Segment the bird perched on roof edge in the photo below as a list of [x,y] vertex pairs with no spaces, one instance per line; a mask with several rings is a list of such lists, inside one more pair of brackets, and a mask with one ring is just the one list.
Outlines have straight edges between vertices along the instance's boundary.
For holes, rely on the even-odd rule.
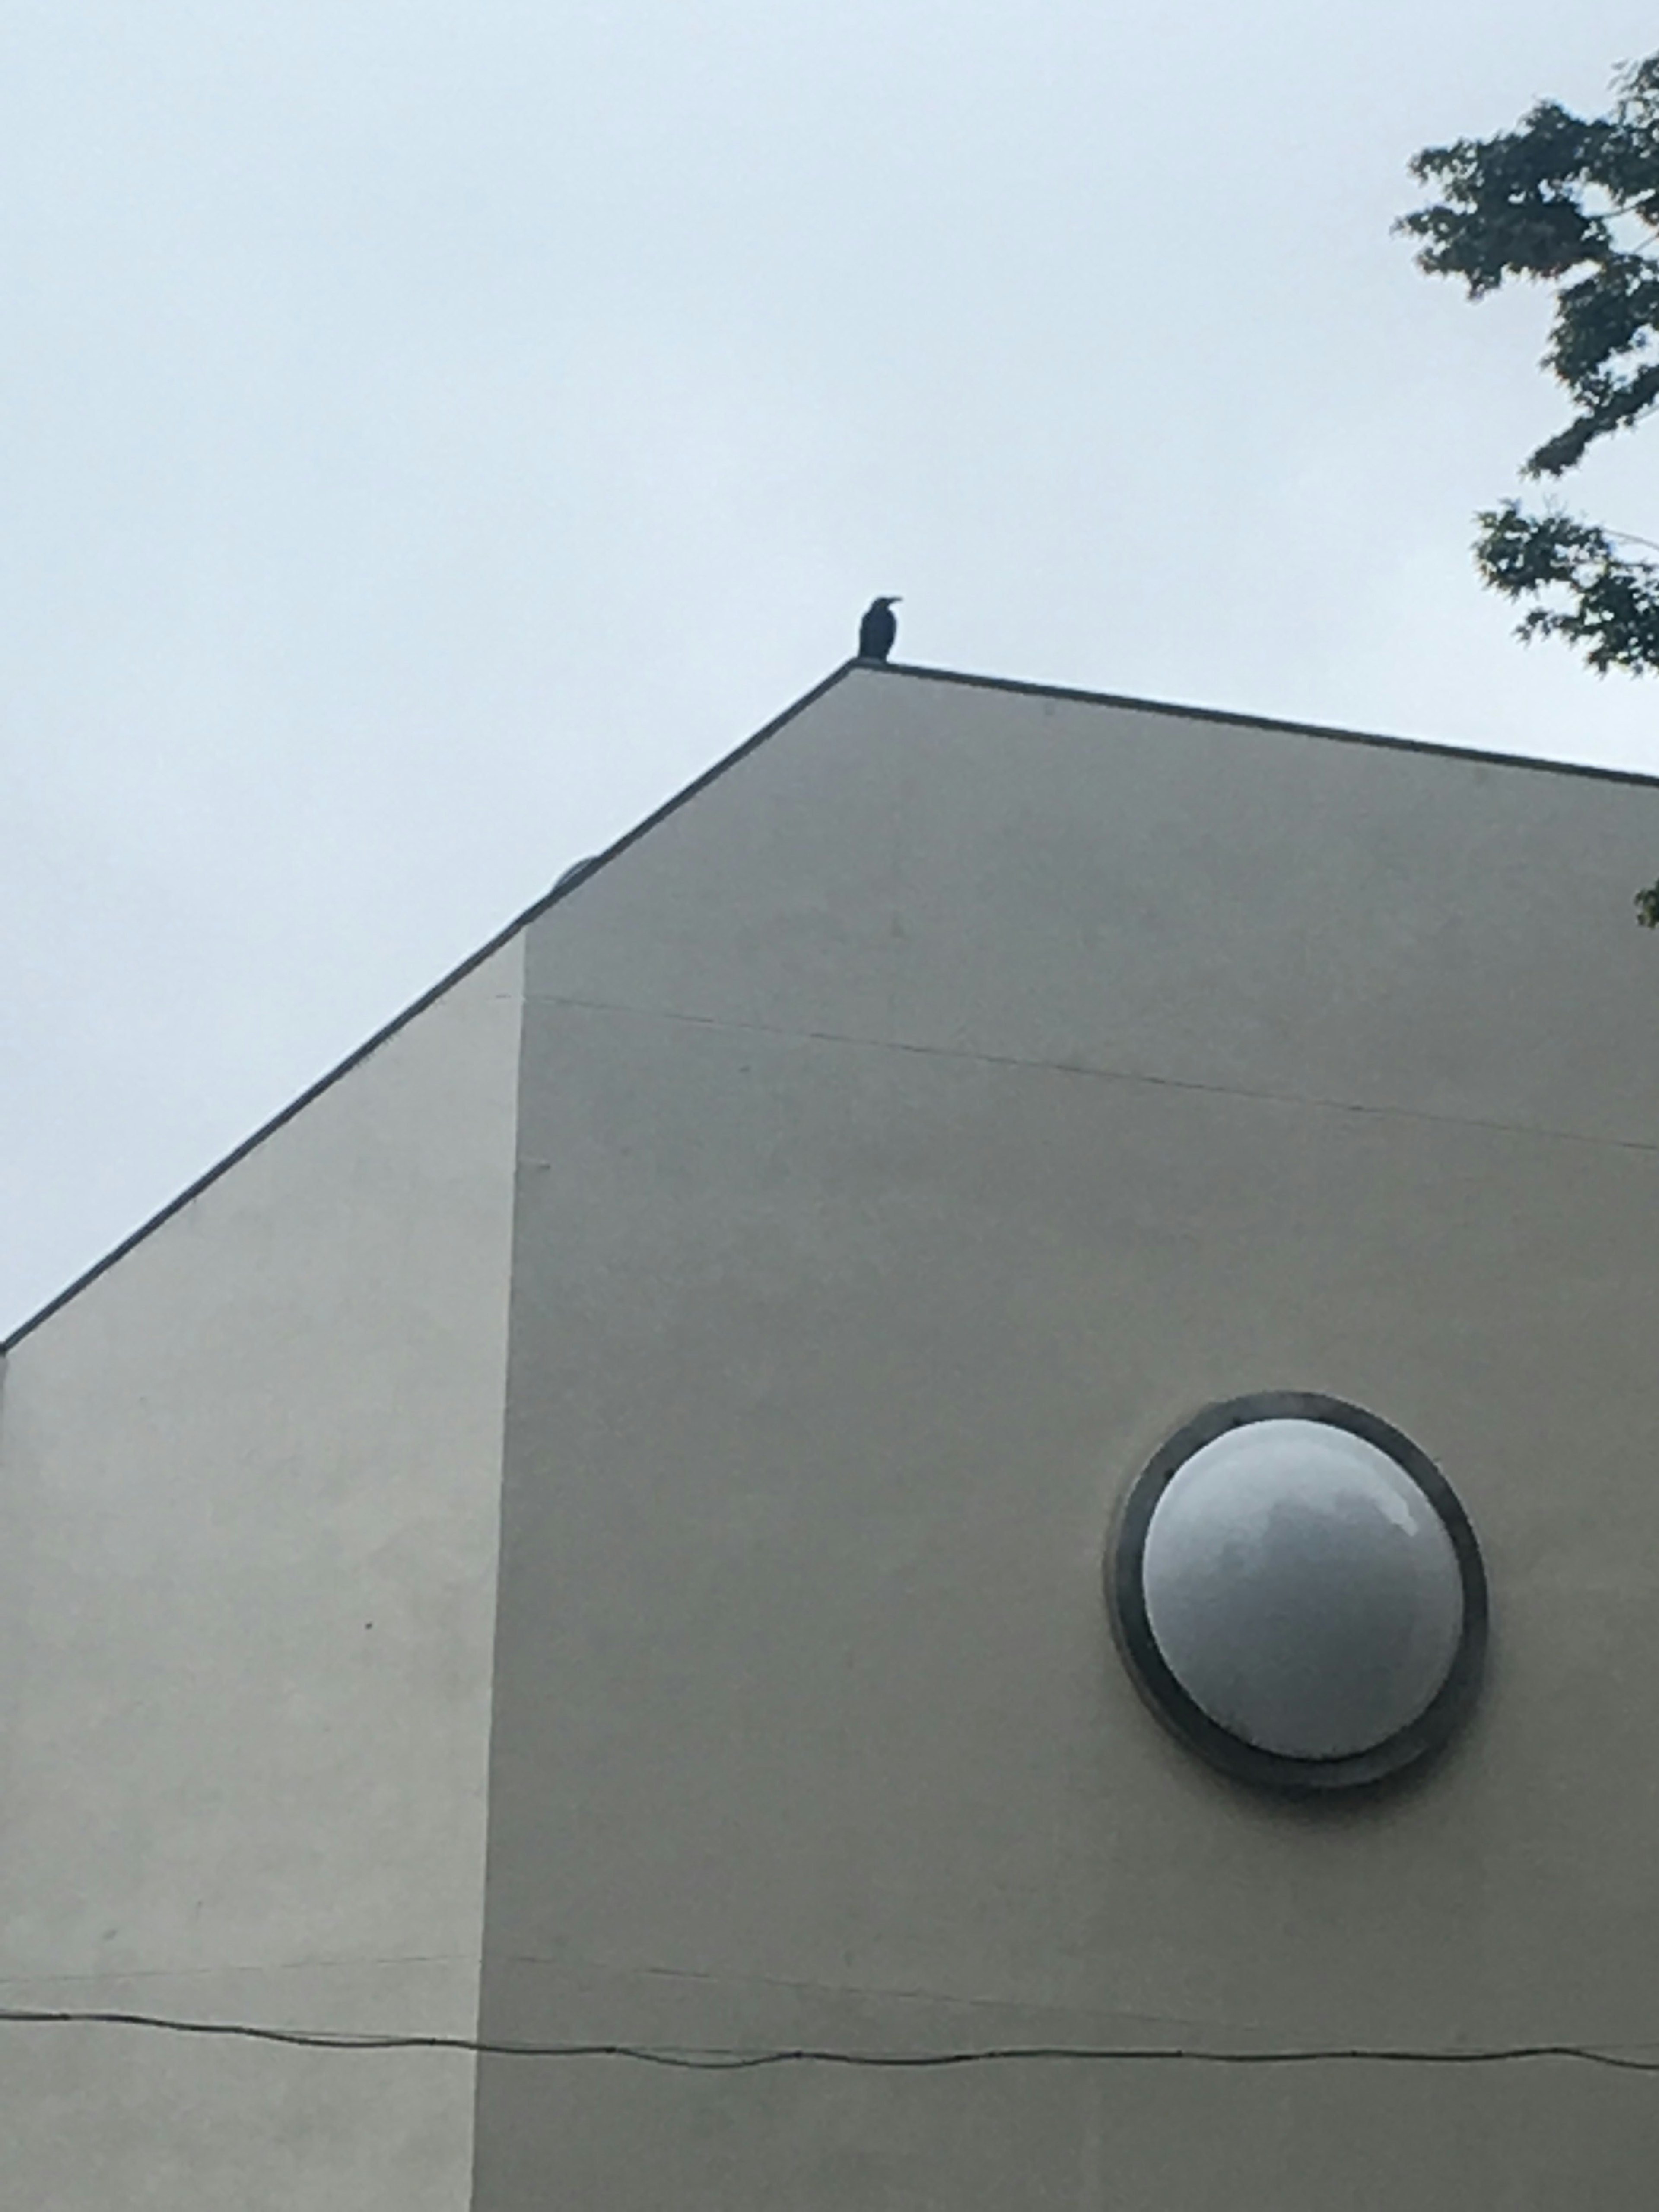
[[890,610],[899,602],[898,595],[876,598],[862,617],[859,629],[858,656],[860,659],[885,661],[896,641],[897,620]]

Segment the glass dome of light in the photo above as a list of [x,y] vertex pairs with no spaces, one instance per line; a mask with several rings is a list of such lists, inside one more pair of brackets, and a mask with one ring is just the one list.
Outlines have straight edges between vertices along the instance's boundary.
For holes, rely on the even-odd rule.
[[1281,1394],[1212,1409],[1164,1448],[1130,1493],[1114,1565],[1114,1614],[1130,1668],[1164,1717],[1200,1750],[1253,1778],[1318,1787],[1372,1778],[1407,1763],[1446,1734],[1474,1686],[1485,1632],[1485,1584],[1473,1534],[1449,1486],[1415,1447],[1385,1424],[1335,1401]]
[[1443,1685],[1457,1650],[1464,1619],[1462,1577],[1449,1534],[1426,1497],[1402,1468],[1364,1438],[1313,1420],[1279,1419],[1235,1429],[1199,1449],[1170,1480],[1151,1517],[1141,1567],[1151,1631],[1175,1677],[1209,1717],[1253,1745],[1285,1756],[1321,1759],[1367,1751],[1418,1718]]

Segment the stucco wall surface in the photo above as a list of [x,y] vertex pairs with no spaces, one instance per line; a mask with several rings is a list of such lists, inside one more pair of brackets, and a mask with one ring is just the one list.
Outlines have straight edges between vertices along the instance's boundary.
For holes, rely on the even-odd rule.
[[[141,2011],[225,2021],[471,2034],[476,2014],[522,960],[517,942],[466,976],[17,1344],[5,1365],[0,1431],[0,2004]],[[341,2055],[181,2039],[148,2031],[0,2026],[3,2201],[64,2212],[221,2212],[230,2204],[323,2212],[459,2212],[469,2199],[471,2062],[456,2055]]]
[[[1648,1479],[1659,1418],[1659,1064],[1651,952],[1627,905],[1659,848],[1659,791],[1301,736],[859,672],[534,925],[529,943],[483,2014],[491,2034],[724,2048],[940,2052],[1039,2044],[1242,2053],[1272,2047],[1659,2044],[1659,1897],[1651,1879],[1659,1737],[1659,1488]],[[477,2212],[540,2207],[1121,2207],[1121,2212],[1455,2212],[1650,2203],[1659,2090],[1559,2060],[1477,2072],[1356,2065],[1239,2070],[1168,2060],[1057,2059],[912,2074],[810,2065],[720,2078],[597,2063],[483,2062],[478,2087]],[[1194,1763],[1144,1711],[1111,1651],[1099,1586],[1114,1504],[1156,1444],[1208,1401],[1275,1387],[1356,1399],[1413,1435],[1458,1486],[1485,1545],[1496,1609],[1490,1690],[1472,1729],[1435,1771],[1366,1804],[1308,1808],[1249,1794]]]
[[1652,1022],[1653,939],[1633,925],[1632,891],[1653,878],[1659,786],[1243,722],[856,668],[796,720],[546,918],[531,945],[529,991],[662,1013],[1030,1061],[1652,1143],[1659,1140],[1659,1025]]

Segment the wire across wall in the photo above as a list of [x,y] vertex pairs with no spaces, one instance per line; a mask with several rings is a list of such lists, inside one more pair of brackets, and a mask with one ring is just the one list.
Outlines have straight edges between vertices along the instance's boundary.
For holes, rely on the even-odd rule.
[[1465,2046],[1314,2045],[1252,2048],[1014,2044],[970,2045],[908,2051],[805,2045],[754,2048],[682,2046],[614,2041],[534,2042],[435,2033],[365,2032],[194,2019],[140,2012],[0,2007],[0,2027],[120,2028],[186,2038],[235,2040],[344,2053],[433,2051],[509,2059],[553,2061],[606,2060],[676,2070],[718,2073],[813,2067],[898,2071],[923,2071],[1041,2063],[1106,2066],[1179,2065],[1214,2068],[1281,2068],[1313,2066],[1503,2067],[1557,2061],[1625,2072],[1659,2075],[1659,2045],[1639,2050],[1604,2048],[1585,2044],[1547,2042]]

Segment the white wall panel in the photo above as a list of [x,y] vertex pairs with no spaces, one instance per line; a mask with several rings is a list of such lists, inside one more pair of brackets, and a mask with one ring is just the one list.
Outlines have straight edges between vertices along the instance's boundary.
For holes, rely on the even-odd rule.
[[[516,940],[471,973],[208,1186],[16,1346],[6,1364],[0,1455],[0,2003],[125,2008],[292,2025],[472,2032],[476,2021],[522,957]],[[135,2031],[0,2027],[0,2105],[11,2201],[67,2212],[222,2212],[225,2205],[461,2212],[470,2191],[471,2067],[464,2057],[349,2057],[186,2042]]]

